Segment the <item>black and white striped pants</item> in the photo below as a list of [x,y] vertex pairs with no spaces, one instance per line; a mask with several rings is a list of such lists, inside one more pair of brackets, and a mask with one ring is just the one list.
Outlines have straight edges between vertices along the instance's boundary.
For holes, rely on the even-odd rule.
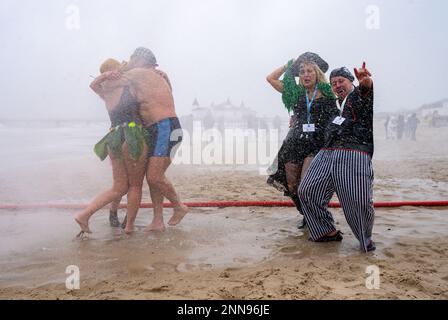
[[360,241],[361,249],[367,252],[367,246],[371,239],[374,220],[373,195],[373,171],[370,156],[365,153],[349,150],[337,149],[333,150],[321,150],[314,159],[299,187],[298,194],[301,201],[305,218],[308,224],[311,238],[314,241],[336,230],[331,212],[327,208],[334,192],[337,194],[347,221],[356,238]]

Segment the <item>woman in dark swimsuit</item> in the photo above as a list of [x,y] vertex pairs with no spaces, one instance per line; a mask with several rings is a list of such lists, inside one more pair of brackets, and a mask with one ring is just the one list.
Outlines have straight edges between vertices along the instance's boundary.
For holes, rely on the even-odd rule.
[[127,220],[125,232],[129,234],[134,231],[134,222],[141,202],[142,192],[142,186],[146,168],[147,155],[147,147],[144,141],[142,123],[139,113],[139,105],[133,95],[132,89],[119,81],[119,69],[121,65],[117,60],[109,59],[99,68],[102,74],[94,80],[90,86],[104,101],[111,120],[111,128],[108,134],[96,144],[94,150],[102,161],[109,155],[112,163],[113,175],[113,184],[112,188],[98,195],[75,219],[81,228],[80,237],[85,233],[91,233],[88,225],[90,217],[101,208],[127,194]]

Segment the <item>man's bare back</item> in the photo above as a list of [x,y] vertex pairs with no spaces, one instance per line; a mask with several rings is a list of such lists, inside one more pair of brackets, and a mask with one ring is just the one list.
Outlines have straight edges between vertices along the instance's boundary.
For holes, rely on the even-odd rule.
[[150,231],[165,231],[165,226],[163,216],[163,201],[166,197],[173,205],[174,213],[167,224],[174,226],[180,223],[188,211],[188,207],[182,203],[175,189],[165,174],[178,145],[182,140],[182,130],[180,122],[176,115],[173,96],[170,82],[165,73],[157,69],[157,61],[151,50],[143,47],[138,47],[131,56],[129,62],[121,71],[124,72],[121,78],[130,88],[140,105],[140,114],[145,126],[145,137],[148,148],[148,156],[146,177],[150,190],[154,213],[153,221],[145,230]]
[[124,79],[129,80],[134,90],[137,99],[140,103],[140,113],[146,126],[149,126],[164,119],[176,117],[173,95],[172,96],[171,86],[167,77],[162,71],[149,67],[145,68],[141,67],[139,68],[135,68],[127,72],[123,76]]

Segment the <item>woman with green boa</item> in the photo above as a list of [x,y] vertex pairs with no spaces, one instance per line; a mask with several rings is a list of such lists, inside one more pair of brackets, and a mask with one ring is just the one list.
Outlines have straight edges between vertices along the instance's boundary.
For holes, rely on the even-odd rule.
[[[314,53],[308,52],[301,55],[298,59],[289,61],[288,64],[277,69],[268,76],[267,80],[273,88],[282,93],[282,100],[289,113],[293,113],[290,123],[290,129],[282,145],[275,162],[270,169],[271,174],[268,179],[268,184],[272,185],[283,192],[293,200],[298,210],[302,215],[300,202],[297,193],[298,187],[315,155],[318,153],[324,142],[324,130],[337,113],[337,108],[334,95],[324,73],[328,70],[328,65],[321,57]],[[299,76],[299,83],[294,79]],[[279,80],[282,75],[283,79]],[[301,227],[305,226],[304,222]]]
[[122,64],[115,60],[109,59],[100,67],[101,75],[92,82],[91,87],[105,102],[111,121],[111,127],[109,131],[94,147],[94,151],[102,161],[109,155],[112,164],[113,178],[113,187],[100,194],[89,204],[87,208],[77,215],[75,219],[81,228],[80,236],[86,233],[91,233],[89,226],[89,219],[96,212],[108,204],[114,202],[116,207],[123,195],[127,194],[127,220],[125,232],[132,233],[135,219],[141,202],[143,181],[146,169],[147,151],[139,110],[139,106],[131,87],[119,77]]

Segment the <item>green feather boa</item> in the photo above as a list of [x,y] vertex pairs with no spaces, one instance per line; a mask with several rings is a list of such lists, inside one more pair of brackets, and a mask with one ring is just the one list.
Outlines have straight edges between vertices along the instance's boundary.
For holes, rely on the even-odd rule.
[[[300,84],[298,86],[297,84],[291,70],[292,68],[293,60],[290,60],[287,65],[287,66],[283,80],[282,79],[283,87],[282,100],[289,114],[293,111],[294,107],[299,99],[306,94],[306,90],[304,86]],[[319,82],[317,86],[322,95],[327,98],[334,99],[336,98],[329,83]]]

